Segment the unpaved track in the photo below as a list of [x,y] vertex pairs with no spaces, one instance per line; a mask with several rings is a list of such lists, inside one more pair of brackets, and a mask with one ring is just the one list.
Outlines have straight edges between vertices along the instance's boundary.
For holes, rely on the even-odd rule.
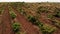
[[3,29],[2,31],[3,33],[1,34],[13,34],[12,28],[11,25],[11,20],[10,15],[8,10],[8,6],[5,6],[5,9],[3,13],[2,19],[3,27],[2,25]]
[[27,34],[40,34],[42,33],[38,33],[40,32],[35,28],[34,27],[31,23],[26,20],[23,15],[22,15],[16,10],[14,9],[16,8],[11,7],[13,8],[15,13],[16,13],[17,17],[16,18],[20,23],[22,26],[22,27],[26,33]]

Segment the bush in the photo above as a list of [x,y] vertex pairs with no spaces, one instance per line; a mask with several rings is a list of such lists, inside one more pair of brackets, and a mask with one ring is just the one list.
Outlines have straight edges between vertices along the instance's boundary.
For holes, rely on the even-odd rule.
[[34,24],[36,21],[35,17],[34,17],[30,15],[28,16],[28,20]]
[[48,15],[47,17],[49,18],[53,18],[53,15],[49,14]]
[[57,7],[56,6],[54,11],[57,12],[59,12],[60,10],[60,8]]
[[24,6],[25,2],[18,2],[18,7],[20,7]]
[[52,26],[46,24],[42,26],[41,29],[42,33],[45,34],[53,34],[53,32],[57,29],[54,27],[50,27]]
[[36,25],[40,27],[43,26],[42,22],[38,21],[36,21],[35,24]]
[[46,12],[47,13],[48,12],[48,8],[43,6],[42,6],[38,7],[37,11],[38,9],[37,13],[43,12],[41,13]]
[[18,8],[20,9],[18,10],[21,14],[26,15],[26,13],[22,8]]
[[1,13],[3,11],[0,11],[0,15]]
[[60,22],[57,22],[55,23],[56,27],[60,28]]
[[60,18],[60,12],[58,12],[53,16]]
[[60,28],[60,21],[56,20],[50,22],[54,23],[52,24],[54,25],[58,28]]
[[53,16],[60,18],[60,8],[57,8],[56,6],[55,10],[56,14]]
[[15,8],[16,9],[18,5],[18,3],[14,2],[16,3],[11,3],[11,6]]
[[43,34],[53,34],[53,33],[56,29],[56,27],[52,27],[51,25],[41,23],[40,21],[39,24],[39,28],[41,29],[42,33]]
[[16,18],[16,17],[15,13],[11,12],[10,11],[10,15],[12,19]]
[[34,18],[36,17],[29,15],[28,18],[29,21],[33,23],[32,24],[39,26],[40,26],[44,25],[38,20]]
[[20,28],[20,24],[18,23],[13,23],[12,28],[13,26],[13,31],[16,32],[18,32]]
[[0,14],[4,11],[3,8],[5,7],[1,7],[0,10]]

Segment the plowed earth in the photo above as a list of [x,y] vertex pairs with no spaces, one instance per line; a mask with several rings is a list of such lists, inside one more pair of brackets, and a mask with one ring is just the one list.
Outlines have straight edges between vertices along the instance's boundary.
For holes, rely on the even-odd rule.
[[14,7],[13,9],[14,11],[17,16],[16,18],[20,23],[22,27],[22,28],[26,33],[27,34],[41,34],[39,31],[39,29],[35,28],[33,24],[32,24],[27,20],[26,19],[23,15],[21,15]]
[[5,9],[2,15],[2,34],[14,34],[11,26],[11,18],[8,10],[8,6],[5,6]]
[[[11,7],[17,16],[16,15],[16,20],[20,23],[22,27],[21,27],[23,31],[27,34],[42,34],[39,30],[39,28],[38,27],[34,25],[25,18],[25,16],[24,16],[18,12],[15,8],[11,6]],[[0,22],[1,20],[0,25],[0,34],[14,34],[14,33],[12,29],[12,22],[11,17],[9,13],[9,9],[7,4],[4,9],[4,11],[2,15],[1,17],[0,15]],[[50,22],[47,18],[46,20],[46,14],[44,13],[39,16],[42,16],[38,19],[41,21],[45,24],[50,24]],[[32,9],[29,9],[25,7],[22,8],[26,11],[27,11],[27,13],[32,12],[29,14],[33,14],[31,15],[35,16],[35,12],[33,12],[37,10],[34,9],[35,7],[38,8],[36,7],[37,5],[38,7],[38,3],[36,6],[33,7],[32,5],[31,7]],[[60,34],[60,29],[57,30],[57,31],[52,34]],[[52,25],[50,26],[55,26],[53,25]],[[28,11],[29,11],[30,12],[28,12]],[[57,17],[57,19],[58,19],[58,18]],[[59,18],[59,20],[60,20],[60,19]]]

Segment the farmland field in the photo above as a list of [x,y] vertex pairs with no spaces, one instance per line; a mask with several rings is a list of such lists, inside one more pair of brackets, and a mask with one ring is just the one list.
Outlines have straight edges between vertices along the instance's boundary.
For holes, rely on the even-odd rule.
[[9,2],[6,3],[5,1],[4,3],[0,3],[0,34],[60,34],[60,3],[47,3],[49,2],[43,3],[32,3],[18,2],[13,2],[7,3]]

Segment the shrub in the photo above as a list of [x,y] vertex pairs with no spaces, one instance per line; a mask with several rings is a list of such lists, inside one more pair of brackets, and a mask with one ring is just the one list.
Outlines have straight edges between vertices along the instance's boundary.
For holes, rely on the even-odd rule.
[[0,15],[1,13],[3,11],[0,11]]
[[58,12],[53,16],[60,18],[60,12]]
[[54,25],[59,28],[60,28],[60,21],[56,20],[51,21],[53,24]]
[[21,14],[26,15],[26,13],[22,8],[18,8],[20,9],[18,10]]
[[16,17],[15,13],[11,12],[10,11],[10,15],[12,19],[16,18]]
[[28,16],[28,20],[34,24],[36,21],[35,17],[34,17],[30,15]]
[[60,16],[60,8],[57,8],[56,6],[55,10],[56,14],[54,16],[59,18]]
[[53,27],[47,24],[43,24],[42,22],[38,21],[35,23],[41,30],[42,32],[42,34],[53,34],[53,33],[56,29],[56,27]]
[[51,34],[57,29],[54,27],[50,27],[52,26],[46,24],[42,26],[41,29],[42,33],[45,34]]
[[60,22],[56,22],[55,24],[59,29],[60,27]]
[[18,5],[18,3],[14,2],[16,3],[11,3],[11,6],[15,8],[16,9]]
[[48,8],[43,6],[42,6],[38,7],[37,11],[38,9],[37,13],[43,12],[41,13],[46,12],[47,13],[48,12]]
[[49,18],[53,18],[53,15],[49,14],[48,15],[47,17]]
[[13,26],[13,31],[16,32],[18,32],[20,28],[20,24],[18,23],[13,23],[12,28]]
[[57,12],[59,12],[60,10],[60,8],[57,7],[56,6],[54,11]]
[[1,7],[0,10],[0,14],[4,11],[3,8],[5,7]]
[[42,22],[38,21],[36,21],[35,24],[36,25],[40,27],[43,26]]
[[29,21],[33,23],[32,24],[39,26],[40,26],[44,25],[38,20],[34,18],[36,17],[29,15],[28,18]]

